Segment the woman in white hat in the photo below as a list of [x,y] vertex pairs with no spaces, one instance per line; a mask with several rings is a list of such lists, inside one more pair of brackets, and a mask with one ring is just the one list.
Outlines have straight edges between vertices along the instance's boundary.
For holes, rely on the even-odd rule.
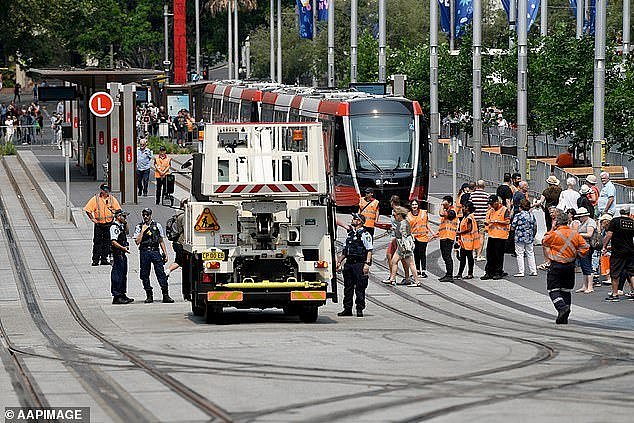
[[[590,212],[584,207],[580,207],[577,211],[576,218],[581,222],[577,230],[579,234],[590,245],[590,240],[597,229],[597,225],[594,219],[590,218]],[[594,292],[593,285],[592,254],[587,254],[579,259],[579,265],[582,271],[583,277],[582,276],[583,286],[576,290],[576,292],[590,293]]]
[[533,207],[541,206],[545,212],[545,216],[547,231],[550,231],[552,227],[552,222],[548,215],[548,211],[550,207],[556,207],[559,201],[559,197],[562,190],[560,186],[559,187],[560,182],[554,175],[550,175],[546,180],[549,186],[545,189],[539,199],[534,201]]
[[589,213],[591,219],[594,219],[594,208],[591,203],[589,196],[592,191],[591,188],[584,184],[581,187],[579,191],[580,196],[577,201],[577,208],[585,208]]
[[586,183],[589,187],[591,191],[588,195],[588,199],[589,199],[591,203],[593,208],[597,205],[600,192],[597,186],[596,186],[598,181],[596,176],[592,175],[588,175],[585,179]]

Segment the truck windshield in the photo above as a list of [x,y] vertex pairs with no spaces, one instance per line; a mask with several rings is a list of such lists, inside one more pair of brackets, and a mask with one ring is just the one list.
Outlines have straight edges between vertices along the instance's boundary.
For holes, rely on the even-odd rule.
[[360,115],[350,117],[352,138],[354,146],[356,166],[358,170],[376,171],[377,166],[384,170],[411,170],[413,166],[413,151],[412,147],[415,136],[414,118],[410,115]]

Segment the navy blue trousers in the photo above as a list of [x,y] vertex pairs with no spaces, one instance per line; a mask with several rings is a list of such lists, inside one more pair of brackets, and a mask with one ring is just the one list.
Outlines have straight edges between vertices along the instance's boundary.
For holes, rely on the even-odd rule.
[[151,265],[153,265],[156,277],[161,288],[165,290],[168,288],[167,276],[164,270],[164,262],[162,256],[158,251],[148,250],[142,250],[140,253],[140,278],[143,284],[143,288],[147,291],[152,291],[152,287],[150,284],[150,277]]
[[346,263],[343,268],[344,288],[343,308],[347,311],[351,311],[353,306],[353,296],[356,296],[356,305],[357,311],[362,311],[365,307],[365,292],[368,285],[368,275],[363,274],[364,261],[360,263],[350,264]]
[[127,257],[123,254],[113,254],[113,260],[111,274],[111,292],[113,297],[117,297],[126,294],[127,290],[127,282],[128,264]]

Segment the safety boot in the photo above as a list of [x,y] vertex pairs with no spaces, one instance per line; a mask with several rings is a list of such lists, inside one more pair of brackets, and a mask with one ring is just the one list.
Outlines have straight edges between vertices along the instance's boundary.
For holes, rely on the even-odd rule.
[[174,303],[174,300],[170,297],[168,293],[168,289],[164,289],[166,288],[162,289],[163,298],[162,301],[164,303]]
[[147,290],[146,293],[146,298],[144,302],[147,303],[153,303],[153,292],[151,290]]

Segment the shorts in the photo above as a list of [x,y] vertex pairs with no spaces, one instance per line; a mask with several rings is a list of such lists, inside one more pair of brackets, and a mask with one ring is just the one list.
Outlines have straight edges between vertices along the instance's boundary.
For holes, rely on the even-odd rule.
[[591,250],[587,255],[578,259],[578,263],[582,271],[583,275],[588,276],[593,274],[592,263],[592,255],[593,251]]
[[615,256],[613,253],[610,257],[610,276],[613,278],[620,278],[623,273],[625,273],[627,277],[634,276],[634,261],[629,257],[623,257]]
[[388,246],[387,251],[387,255],[393,255],[397,250],[397,243],[396,238],[392,238],[392,239]]
[[477,222],[478,230],[479,234],[482,235],[486,232],[485,229],[485,222],[483,221],[475,221]]

